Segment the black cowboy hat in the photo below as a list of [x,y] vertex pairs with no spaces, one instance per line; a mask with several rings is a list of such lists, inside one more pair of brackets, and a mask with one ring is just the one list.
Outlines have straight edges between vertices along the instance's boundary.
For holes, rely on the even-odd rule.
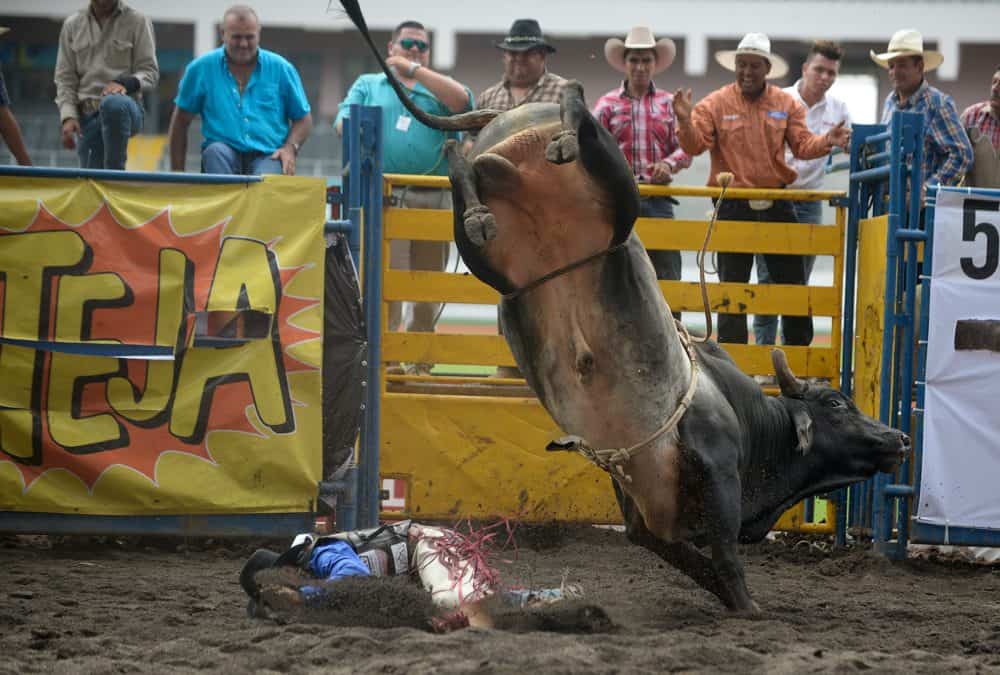
[[495,43],[496,47],[503,50],[521,52],[536,49],[542,49],[549,53],[553,53],[557,50],[545,41],[538,21],[531,19],[517,19],[512,23],[508,35],[500,42]]

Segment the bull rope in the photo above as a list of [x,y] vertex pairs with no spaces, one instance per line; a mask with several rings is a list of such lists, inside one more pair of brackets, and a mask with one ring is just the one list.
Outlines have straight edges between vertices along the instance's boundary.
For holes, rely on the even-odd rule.
[[604,256],[612,254],[627,244],[627,238],[626,240],[571,263],[546,274],[530,282],[524,286],[517,288],[512,291],[502,295],[503,299],[512,300],[545,283],[550,280],[566,273]]
[[697,341],[703,344],[710,339],[713,332],[713,326],[707,291],[705,265],[705,257],[710,239],[717,219],[720,206],[724,198],[727,189],[734,179],[734,175],[729,172],[719,172],[716,177],[717,182],[721,188],[720,194],[714,205],[713,213],[708,225],[705,238],[702,247],[698,253],[696,259],[699,269],[700,286],[706,323],[706,331],[705,336]]
[[[691,367],[691,376],[688,388],[674,412],[651,436],[637,444],[623,448],[595,449],[580,436],[566,436],[549,443],[546,451],[575,451],[617,479],[631,484],[632,479],[621,466],[630,461],[633,457],[667,433],[675,429],[692,402],[697,386],[699,368],[692,338],[683,322],[675,319],[678,336],[688,356]],[[721,187],[721,192],[715,203],[712,217],[709,223],[703,244],[697,256],[700,278],[700,285],[706,321],[706,335],[697,341],[703,343],[709,340],[713,331],[713,327],[707,292],[704,261],[707,249],[718,214],[720,205],[734,177],[730,172],[720,172],[716,178]],[[503,299],[512,300],[545,283],[550,280],[616,251],[626,245],[626,240],[557,269],[503,295]]]
[[658,430],[641,442],[626,448],[594,449],[583,438],[576,436],[566,436],[550,443],[546,449],[550,451],[575,451],[614,477],[628,483],[632,482],[631,476],[625,472],[622,465],[630,461],[633,457],[667,433],[675,429],[692,402],[697,386],[699,367],[692,338],[682,322],[675,320],[680,340],[688,356],[691,367],[691,377],[688,388],[674,412]]

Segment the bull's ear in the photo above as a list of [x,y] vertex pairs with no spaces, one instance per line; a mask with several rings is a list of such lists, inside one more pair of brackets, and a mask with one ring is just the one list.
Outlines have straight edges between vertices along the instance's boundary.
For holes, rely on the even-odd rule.
[[813,443],[814,433],[813,421],[806,406],[798,405],[792,411],[792,417],[798,441],[797,450],[804,455],[809,452]]
[[788,365],[787,358],[782,350],[776,348],[771,351],[772,361],[781,392],[784,396],[794,398],[801,398],[804,394],[807,387],[805,382],[796,378]]

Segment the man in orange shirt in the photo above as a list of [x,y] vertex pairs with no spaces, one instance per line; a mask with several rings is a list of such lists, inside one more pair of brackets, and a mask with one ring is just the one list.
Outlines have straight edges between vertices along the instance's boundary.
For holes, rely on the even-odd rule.
[[[748,33],[735,50],[718,52],[715,58],[723,67],[736,73],[736,82],[712,93],[692,108],[691,90],[676,92],[674,103],[681,148],[691,156],[710,150],[711,166],[708,185],[717,186],[715,177],[721,170],[734,173],[733,186],[747,188],[783,188],[794,181],[798,174],[785,163],[785,144],[799,159],[814,159],[828,154],[833,146],[846,147],[850,132],[840,124],[821,136],[812,134],[806,124],[806,110],[793,96],[766,82],[767,78],[781,78],[788,72],[787,62],[771,52],[769,39],[762,33]],[[797,222],[791,202],[783,200],[748,200],[726,199],[719,209],[719,219],[767,222]],[[805,285],[806,280],[804,255],[765,254],[766,263],[773,283]],[[749,281],[754,255],[750,253],[721,253],[717,256],[720,281],[744,283]],[[718,342],[748,343],[748,328],[746,315],[718,313]],[[808,316],[783,316],[787,345],[810,345],[813,335],[812,319]]]

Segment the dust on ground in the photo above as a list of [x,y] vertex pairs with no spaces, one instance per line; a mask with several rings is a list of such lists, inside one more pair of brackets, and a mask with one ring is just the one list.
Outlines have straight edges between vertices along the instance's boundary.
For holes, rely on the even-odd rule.
[[0,673],[340,672],[428,673],[731,672],[1000,672],[1000,570],[945,560],[887,561],[860,548],[829,551],[826,540],[788,538],[742,549],[749,587],[763,611],[755,618],[729,616],[717,601],[649,552],[629,544],[618,531],[563,527],[523,530],[517,555],[500,564],[505,585],[544,589],[571,583],[583,587],[585,602],[602,608],[614,624],[610,632],[503,631],[472,628],[439,634],[417,628],[379,628],[297,621],[279,623],[250,619],[237,575],[244,560],[261,542],[71,539],[0,536]]

